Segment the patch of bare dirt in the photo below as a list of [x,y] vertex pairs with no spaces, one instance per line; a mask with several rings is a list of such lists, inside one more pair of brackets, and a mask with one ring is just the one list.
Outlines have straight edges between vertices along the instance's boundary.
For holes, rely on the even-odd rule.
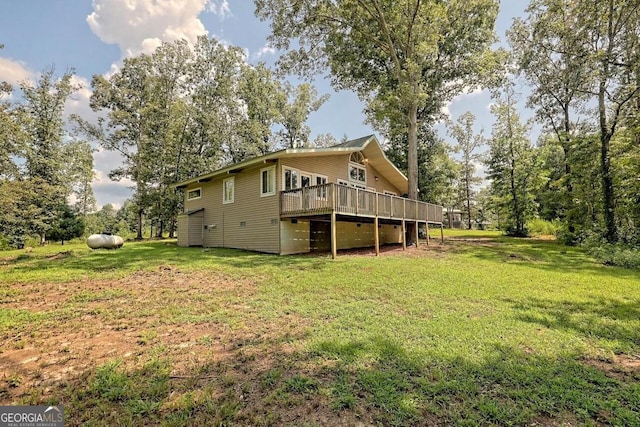
[[249,280],[232,280],[216,273],[198,272],[185,274],[169,266],[163,266],[152,272],[138,272],[119,280],[84,281],[61,284],[16,284],[17,294],[3,304],[3,308],[25,310],[41,314],[44,318],[43,323],[35,327],[26,326],[20,331],[3,335],[0,350],[0,403],[6,404],[18,401],[36,386],[49,391],[52,384],[72,380],[112,359],[120,359],[132,365],[151,348],[162,346],[166,357],[176,357],[176,371],[193,355],[206,355],[209,361],[223,358],[234,348],[232,343],[248,338],[221,321],[211,321],[217,311],[230,310],[238,312],[251,309],[240,301],[255,294],[255,285]]
[[[28,403],[33,404],[60,399],[87,390],[97,368],[112,360],[119,360],[119,368],[133,373],[155,358],[170,362],[171,392],[163,403],[163,412],[180,406],[184,395],[189,394],[205,402],[212,399],[221,402],[230,399],[240,405],[234,420],[242,425],[262,424],[271,419],[270,425],[315,421],[324,425],[371,425],[373,421],[369,413],[353,411],[343,417],[333,411],[326,395],[320,393],[302,394],[276,392],[292,377],[305,374],[321,381],[326,374],[321,366],[300,357],[300,344],[309,324],[302,317],[287,311],[268,317],[256,307],[257,285],[249,279],[233,278],[214,272],[200,271],[184,272],[171,266],[162,266],[154,271],[140,271],[118,280],[88,280],[59,284],[15,284],[16,294],[2,304],[2,308],[28,310],[40,313],[45,319],[0,336],[0,405]],[[82,418],[69,407],[69,425],[82,425]],[[265,385],[264,378],[274,372],[279,374],[277,384]]]
[[640,377],[640,355],[622,355],[614,355],[613,358],[609,360],[604,360],[588,359],[583,362],[602,371],[610,377],[615,378],[620,380],[631,379]]
[[[453,247],[447,244],[446,240],[444,244],[438,239],[432,239],[428,245],[425,240],[421,240],[418,246],[411,244],[404,249],[401,244],[388,244],[380,246],[380,256],[398,255],[411,256],[430,257],[428,256],[436,257],[440,256],[451,249]],[[338,251],[338,257],[345,256],[376,256],[375,249],[372,247],[348,249]]]

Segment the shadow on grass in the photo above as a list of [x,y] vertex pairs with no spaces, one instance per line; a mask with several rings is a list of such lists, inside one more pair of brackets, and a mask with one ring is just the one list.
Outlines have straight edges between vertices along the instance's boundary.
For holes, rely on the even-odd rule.
[[230,354],[222,358],[192,366],[180,375],[171,375],[173,360],[155,356],[133,368],[124,368],[116,359],[55,388],[56,397],[40,401],[34,392],[26,404],[64,404],[68,425],[138,425],[191,426],[232,425],[249,426],[316,425],[387,425],[391,426],[486,425],[639,425],[640,386],[633,378],[610,378],[604,372],[570,359],[545,357],[498,345],[483,358],[443,357],[411,354],[399,343],[388,337],[373,337],[369,340],[336,342],[331,340],[319,342],[305,350],[287,351],[287,343],[294,344],[304,337],[280,336],[238,343]]
[[119,250],[67,251],[52,255],[25,254],[8,263],[11,272],[17,275],[59,268],[65,270],[77,271],[82,277],[96,273],[127,273],[135,270],[146,269],[169,264],[179,267],[208,268],[215,267],[245,269],[256,269],[267,266],[274,267],[295,265],[304,268],[319,269],[325,264],[326,256],[307,257],[303,256],[280,256],[233,249],[217,248],[189,248],[177,247],[175,242],[158,241],[128,242]]
[[606,340],[611,342],[614,351],[627,353],[640,350],[640,300],[636,299],[617,300],[604,298],[595,298],[585,301],[573,301],[563,300],[557,301],[535,298],[526,298],[519,300],[504,300],[510,303],[515,311],[515,319],[543,326],[551,329],[566,330],[578,333],[586,338]]
[[481,260],[525,265],[529,267],[542,269],[555,272],[568,272],[573,271],[586,272],[590,274],[611,277],[637,277],[640,281],[640,271],[635,270],[602,266],[580,248],[567,246],[552,240],[522,239],[503,237],[496,237],[482,242],[458,242],[450,239],[449,244],[453,245],[455,252],[469,254]]

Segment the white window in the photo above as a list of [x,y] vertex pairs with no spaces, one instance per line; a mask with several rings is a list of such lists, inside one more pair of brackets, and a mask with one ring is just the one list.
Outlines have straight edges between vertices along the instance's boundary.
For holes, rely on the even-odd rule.
[[364,184],[366,183],[366,160],[361,152],[355,152],[350,155],[349,164],[349,180],[353,182]]
[[309,187],[312,185],[312,175],[307,173],[301,172],[300,176],[301,180],[301,186],[302,188]]
[[[314,185],[320,186],[323,185],[327,184],[328,180],[329,179],[325,176],[319,175],[314,175]],[[316,191],[316,197],[319,199],[326,200],[327,196],[327,188],[328,187],[324,186],[319,188]]]
[[350,162],[358,164],[364,165],[366,164],[366,160],[363,155],[362,152],[355,152],[350,155]]
[[201,198],[202,194],[202,192],[201,188],[196,188],[187,191],[187,200],[193,200]]
[[283,190],[288,190],[295,189],[300,187],[299,174],[301,173],[297,169],[287,168],[285,167],[283,171]]
[[223,180],[223,203],[226,204],[234,203],[234,199],[235,185],[234,186],[235,177],[231,177]]
[[276,170],[275,166],[262,169],[260,174],[261,178],[261,196],[270,196],[275,194],[276,190]]

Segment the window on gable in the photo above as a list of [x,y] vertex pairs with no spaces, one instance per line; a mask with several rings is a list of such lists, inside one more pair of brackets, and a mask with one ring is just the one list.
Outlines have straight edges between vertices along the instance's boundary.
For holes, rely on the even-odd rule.
[[361,152],[355,152],[350,155],[349,164],[349,179],[350,181],[363,184],[366,183],[366,160]]
[[272,167],[261,169],[261,196],[267,196],[274,195],[276,191],[276,169],[274,165]]
[[202,194],[202,192],[201,188],[196,188],[187,191],[187,200],[193,200],[201,198]]
[[351,181],[359,182],[362,183],[366,183],[366,170],[363,166],[350,164],[349,167],[349,177]]
[[364,156],[362,153],[363,152],[355,152],[350,155],[350,162],[362,165],[364,165],[366,164]]
[[225,204],[234,203],[235,183],[235,177],[231,177],[223,180],[223,203]]

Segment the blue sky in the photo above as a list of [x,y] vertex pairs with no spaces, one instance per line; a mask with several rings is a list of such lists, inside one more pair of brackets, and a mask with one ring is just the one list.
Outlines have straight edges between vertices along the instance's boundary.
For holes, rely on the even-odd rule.
[[[263,61],[273,64],[278,54],[268,47],[266,39],[269,33],[268,23],[261,22],[253,15],[254,7],[251,0],[93,0],[93,2],[72,0],[0,0],[0,44],[6,45],[0,52],[0,81],[7,81],[15,86],[21,81],[32,80],[40,71],[53,66],[60,75],[70,68],[75,70],[77,83],[83,84],[85,88],[76,93],[67,106],[67,113],[76,113],[88,118],[93,117],[87,103],[91,93],[89,83],[93,75],[113,72],[125,57],[151,51],[159,42],[185,38],[190,41],[203,34],[243,48],[247,53],[247,60],[252,63]],[[361,104],[353,93],[344,91],[337,93],[330,88],[327,80],[320,76],[314,81],[319,93],[330,93],[330,99],[321,109],[310,117],[309,124],[312,130],[312,138],[321,133],[330,133],[339,139],[344,135],[355,138],[376,132],[365,124]],[[110,182],[107,176],[109,170],[118,166],[119,159],[115,154],[99,151],[94,155],[96,174],[93,186],[99,207],[109,202],[119,207],[130,194],[131,182]],[[485,135],[489,135],[492,120],[487,108],[491,100],[487,92],[459,96],[447,108],[454,120],[467,110],[476,114],[478,129],[483,128]],[[522,15],[527,3],[523,0],[502,0],[496,30],[501,39],[514,17]],[[441,129],[442,136],[447,138],[445,131]]]

